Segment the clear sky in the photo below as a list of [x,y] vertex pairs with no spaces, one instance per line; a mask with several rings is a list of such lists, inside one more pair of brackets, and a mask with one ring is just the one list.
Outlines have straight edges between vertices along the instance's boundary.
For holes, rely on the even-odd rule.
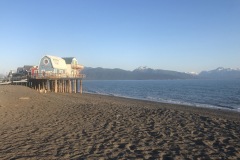
[[15,69],[20,66],[27,65],[37,65],[42,57],[47,54],[63,57],[70,56],[75,56],[82,65],[90,67],[119,68],[128,70],[132,70],[140,66],[147,66],[151,68],[172,70],[185,72],[209,70],[221,67],[240,68],[240,0],[120,0],[8,0],[0,0],[0,73],[5,73],[11,69]]

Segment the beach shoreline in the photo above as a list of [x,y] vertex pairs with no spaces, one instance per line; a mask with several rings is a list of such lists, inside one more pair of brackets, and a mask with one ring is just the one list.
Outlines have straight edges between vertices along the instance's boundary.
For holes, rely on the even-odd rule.
[[201,110],[207,109],[206,110],[210,109],[210,112],[214,112],[215,111],[220,112],[218,111],[222,112],[226,112],[231,114],[236,112],[239,113],[240,113],[240,109],[234,109],[226,108],[215,106],[209,107],[209,105],[206,105],[206,108],[203,104],[202,106],[200,105],[194,105],[182,103],[183,104],[178,103],[164,102],[153,100],[146,99],[142,98],[129,97],[125,96],[121,96],[109,94],[95,93],[87,92],[83,92],[84,94],[91,95],[97,95],[109,97],[113,97],[126,99],[139,101],[146,102],[151,102],[159,104],[160,106],[163,105],[168,105],[177,107],[178,106],[186,108],[190,107],[197,108]]
[[196,107],[133,99],[121,97],[84,93],[85,94],[51,93],[42,94],[29,88],[22,86],[0,86],[0,134],[2,141],[0,145],[0,159],[188,159],[235,159],[240,158],[240,113],[235,111]]

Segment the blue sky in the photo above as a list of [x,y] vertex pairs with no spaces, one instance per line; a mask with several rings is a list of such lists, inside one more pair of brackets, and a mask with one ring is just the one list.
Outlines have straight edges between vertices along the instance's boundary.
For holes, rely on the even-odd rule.
[[208,70],[214,69],[221,66],[225,67],[236,68],[240,68],[240,0],[164,0],[67,0],[0,0],[0,58],[2,61],[0,64],[0,73],[5,73],[11,69],[15,69],[19,66],[28,65],[38,65],[40,58],[47,54],[63,57],[70,56],[75,56],[81,64],[90,67],[119,68],[128,70],[132,70],[140,66],[146,66],[157,69],[163,69],[180,71],[185,72]]

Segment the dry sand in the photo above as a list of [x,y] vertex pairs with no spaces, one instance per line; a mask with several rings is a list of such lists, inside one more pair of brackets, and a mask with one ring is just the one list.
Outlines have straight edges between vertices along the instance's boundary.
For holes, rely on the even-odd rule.
[[0,86],[0,159],[109,159],[240,159],[240,113],[227,111],[206,109],[175,105],[166,104],[135,100],[106,96],[85,94],[81,95],[77,94],[59,94],[51,93],[41,94],[36,91],[26,87],[20,86]]

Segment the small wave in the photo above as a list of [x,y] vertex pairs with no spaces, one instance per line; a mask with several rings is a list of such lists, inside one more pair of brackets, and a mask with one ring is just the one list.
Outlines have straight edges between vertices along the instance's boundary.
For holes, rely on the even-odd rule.
[[83,93],[94,94],[96,92],[87,91],[83,91]]
[[219,107],[223,108],[234,109],[236,108],[224,105],[219,105]]
[[156,98],[150,96],[146,96],[148,97],[145,97],[145,99],[150,100],[156,100]]
[[[159,102],[164,103],[172,104],[183,105],[195,107],[208,108],[220,109],[229,110],[236,110],[236,108],[231,107],[227,106],[219,106],[207,104],[204,104],[194,103],[181,101],[168,99],[159,98],[147,97],[148,100]],[[237,109],[240,113],[240,108]]]
[[108,95],[112,96],[117,97],[122,97],[122,96],[118,94],[111,93]]
[[83,93],[95,94],[102,95],[109,95],[107,96],[111,95],[106,93],[95,91],[83,91]]

